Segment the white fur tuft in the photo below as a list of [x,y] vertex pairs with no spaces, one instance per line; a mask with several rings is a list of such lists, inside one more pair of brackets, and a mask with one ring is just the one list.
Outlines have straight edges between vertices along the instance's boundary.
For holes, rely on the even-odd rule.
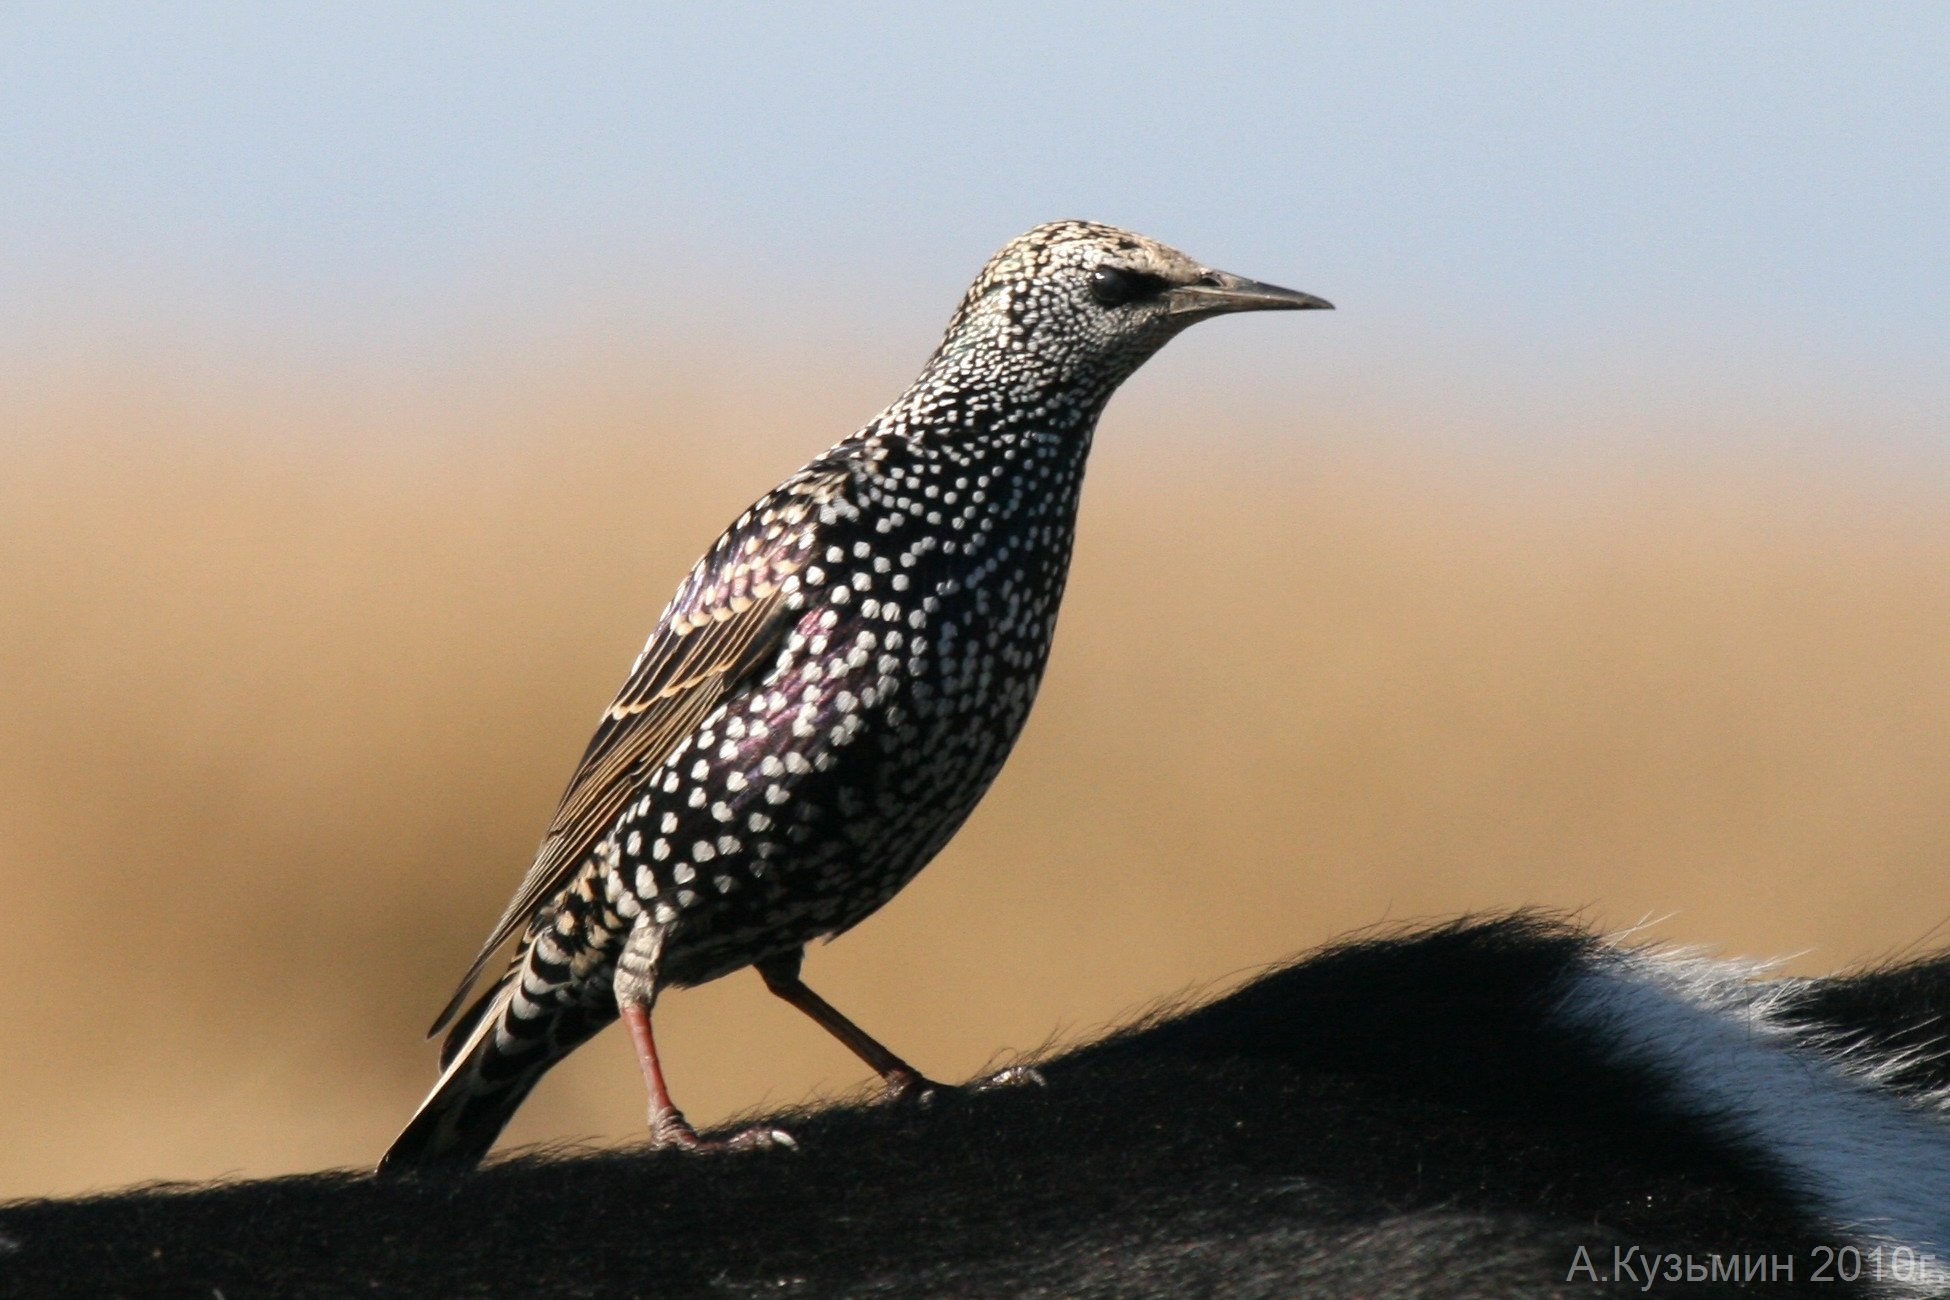
[[1873,1293],[1897,1296],[1950,1295],[1950,1135],[1942,1096],[1905,1098],[1882,1085],[1914,1055],[1878,1054],[1797,1028],[1783,1016],[1801,982],[1754,979],[1766,967],[1707,959],[1695,954],[1612,948],[1576,969],[1552,1014],[1619,1065],[1644,1071],[1666,1083],[1670,1105],[1743,1149],[1757,1153],[1823,1222],[1857,1248],[1905,1247],[1934,1261],[1936,1276],[1919,1281],[1883,1280]]

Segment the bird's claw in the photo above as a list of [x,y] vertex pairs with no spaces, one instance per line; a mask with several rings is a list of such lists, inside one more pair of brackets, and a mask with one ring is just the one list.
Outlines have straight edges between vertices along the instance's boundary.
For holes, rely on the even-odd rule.
[[675,1149],[697,1154],[720,1152],[760,1150],[777,1148],[796,1149],[799,1143],[783,1129],[760,1125],[743,1129],[722,1138],[701,1138],[681,1114],[671,1113],[656,1118],[651,1122],[650,1145],[652,1149]]
[[877,1104],[892,1106],[909,1106],[924,1108],[931,1106],[940,1094],[953,1091],[949,1085],[937,1083],[914,1071],[897,1071],[884,1077],[884,1088],[877,1099]]
[[1046,1088],[1047,1081],[1044,1075],[1033,1066],[1019,1065],[1005,1068],[967,1085],[969,1091],[979,1093],[1005,1088],[1029,1085]]
[[724,1149],[737,1151],[769,1149],[775,1148],[797,1149],[798,1143],[789,1133],[782,1129],[765,1126],[755,1126],[738,1131],[723,1141]]
[[963,1094],[972,1095],[1009,1087],[1027,1085],[1046,1086],[1047,1082],[1039,1070],[1029,1066],[1012,1066],[961,1086],[943,1084],[930,1080],[916,1072],[902,1072],[886,1076],[884,1088],[877,1100],[879,1104],[912,1106],[925,1109],[945,1098]]

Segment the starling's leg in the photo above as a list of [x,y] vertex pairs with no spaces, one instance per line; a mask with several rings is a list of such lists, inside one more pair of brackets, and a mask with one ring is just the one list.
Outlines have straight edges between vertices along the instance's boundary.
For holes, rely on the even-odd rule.
[[946,1087],[932,1082],[812,991],[799,976],[803,953],[802,949],[755,963],[769,990],[822,1026],[880,1076],[885,1086],[884,1101],[912,1100],[925,1103],[933,1093]]
[[674,1145],[695,1148],[702,1144],[695,1131],[671,1100],[662,1072],[655,1045],[648,1011],[640,1005],[627,1004],[620,1007],[620,1013],[635,1047],[649,1097],[649,1119],[652,1146]]
[[637,1002],[622,1004],[619,1009],[637,1052],[649,1097],[650,1144],[653,1148],[674,1147],[695,1152],[756,1149],[774,1146],[796,1146],[789,1134],[775,1128],[759,1126],[742,1130],[725,1139],[702,1139],[672,1101],[663,1078],[651,1028],[649,1009]]
[[776,1129],[755,1126],[724,1139],[702,1140],[671,1099],[662,1072],[651,1026],[651,1016],[659,989],[659,971],[666,928],[650,922],[647,910],[630,932],[617,959],[613,987],[617,1007],[635,1047],[649,1099],[648,1118],[652,1148],[675,1147],[694,1152],[796,1145],[788,1134]]

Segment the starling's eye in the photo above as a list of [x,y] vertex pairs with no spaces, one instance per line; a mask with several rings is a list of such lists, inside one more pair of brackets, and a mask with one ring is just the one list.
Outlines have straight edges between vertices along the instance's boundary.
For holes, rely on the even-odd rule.
[[1090,291],[1096,302],[1105,307],[1117,307],[1127,305],[1158,293],[1168,285],[1161,276],[1110,266],[1101,266],[1093,272],[1090,281]]

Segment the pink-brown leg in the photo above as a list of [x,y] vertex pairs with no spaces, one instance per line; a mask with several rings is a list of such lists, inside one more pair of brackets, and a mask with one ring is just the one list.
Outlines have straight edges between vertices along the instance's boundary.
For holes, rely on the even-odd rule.
[[[928,1103],[936,1093],[949,1090],[948,1086],[932,1082],[837,1010],[807,986],[799,976],[803,953],[796,952],[758,962],[756,967],[769,990],[828,1031],[883,1079],[882,1101]],[[1041,1085],[1046,1081],[1033,1067],[1019,1066],[1007,1068],[970,1086],[971,1092],[1029,1083]]]
[[796,1146],[794,1140],[782,1130],[762,1126],[745,1129],[725,1139],[702,1139],[672,1101],[663,1077],[651,1027],[649,1011],[640,1005],[625,1002],[619,1010],[636,1051],[648,1094],[648,1110],[651,1147],[657,1148],[673,1147],[694,1152],[756,1149],[775,1146]]
[[811,990],[799,977],[801,954],[794,953],[786,957],[773,958],[756,965],[769,990],[819,1024],[879,1075],[885,1086],[883,1099],[892,1102],[911,1098],[921,1102],[942,1085],[934,1084]]

